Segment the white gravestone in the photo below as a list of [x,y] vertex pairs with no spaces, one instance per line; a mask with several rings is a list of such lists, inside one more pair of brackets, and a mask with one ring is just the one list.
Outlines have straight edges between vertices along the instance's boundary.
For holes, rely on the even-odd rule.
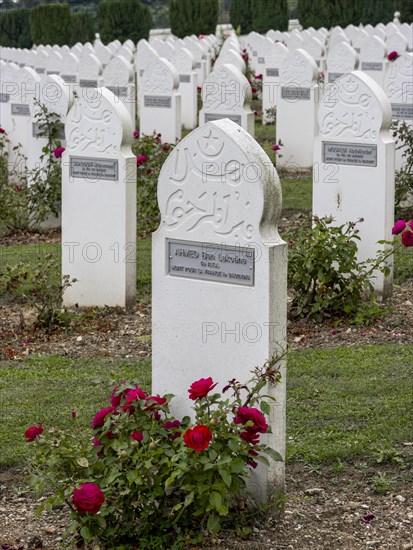
[[408,50],[408,42],[404,35],[399,32],[395,32],[388,37],[386,43],[386,47],[388,52],[396,51],[400,55],[404,53],[404,52]]
[[202,86],[203,83],[207,75],[207,70],[206,57],[203,48],[188,37],[187,36],[184,40],[185,47],[194,55],[195,61],[195,68],[197,72],[198,82],[198,86]]
[[306,169],[312,166],[313,150],[313,143],[317,128],[317,112],[319,100],[318,69],[314,60],[308,53],[301,49],[296,49],[288,55],[280,69],[280,85],[277,103],[276,132],[277,139],[282,141],[283,166],[287,169]]
[[135,56],[135,65],[137,77],[138,89],[138,94],[141,84],[141,79],[143,76],[145,70],[159,59],[159,57],[156,51],[145,39],[141,39],[138,43],[137,50]]
[[16,97],[16,102],[18,101],[19,93],[19,88],[16,80],[16,76],[19,69],[18,65],[12,62],[7,62],[1,61],[0,86],[0,125],[7,133],[9,142],[8,145],[9,161],[11,161],[11,155],[14,146],[18,145],[18,137],[15,130],[14,116],[12,119],[11,105]]
[[267,51],[265,58],[265,69],[263,75],[262,102],[263,116],[263,124],[267,124],[270,120],[266,111],[277,106],[278,91],[280,83],[280,70],[288,55],[288,48],[282,43],[278,42],[271,45],[271,46]]
[[[193,413],[187,391],[192,382],[202,377],[211,376],[218,385],[215,391],[221,391],[232,377],[244,382],[251,377],[250,372],[254,366],[262,364],[286,346],[286,272],[287,254],[286,245],[279,236],[277,226],[281,209],[281,195],[279,179],[271,161],[251,136],[229,120],[220,120],[196,129],[175,148],[163,166],[158,183],[158,200],[162,221],[152,240],[153,333],[152,391],[157,394],[175,393],[172,405],[174,414],[179,418]],[[284,462],[271,463],[269,468],[259,468],[251,473],[250,488],[259,500],[268,501],[278,492],[284,492]],[[281,384],[275,388],[269,387],[267,391],[275,397],[269,420],[272,430],[266,442],[285,456],[285,372],[283,368]]]
[[77,99],[68,114],[65,129],[67,146],[62,158],[62,273],[79,280],[64,293],[64,304],[68,306],[129,307],[134,304],[136,291],[136,162],[131,150],[132,128],[129,115],[125,107],[109,90],[103,88],[96,91],[94,101],[84,98]]
[[326,83],[330,83],[332,82],[341,76],[358,68],[359,64],[359,58],[357,53],[354,48],[345,42],[340,42],[333,47],[328,53],[326,61],[327,70],[326,79]]
[[231,64],[237,68],[241,73],[245,75],[246,71],[246,66],[245,62],[240,54],[236,50],[232,49],[228,49],[224,52],[221,52],[215,63],[214,70],[218,69],[220,67],[225,64]]
[[54,51],[49,55],[48,64],[46,68],[46,75],[58,74],[62,71],[63,67],[63,59],[62,55],[58,52]]
[[[365,220],[358,226],[361,240],[358,245],[358,261],[374,258],[378,250],[386,249],[386,246],[377,244],[381,239],[390,241],[394,217],[394,142],[389,131],[391,120],[391,105],[383,91],[375,81],[359,70],[339,78],[327,87],[319,111],[319,133],[315,142],[313,188],[313,215],[320,217],[332,216],[336,225],[341,225],[349,221],[355,222],[361,218]],[[392,277],[384,277],[379,271],[373,283],[376,291],[385,297],[391,294]]]
[[182,48],[172,57],[171,62],[179,74],[179,92],[181,96],[182,110],[181,108],[182,120],[182,124],[185,129],[194,129],[197,125],[198,118],[197,103],[198,99],[197,94],[197,73],[195,69],[195,58],[186,47]]
[[250,103],[252,96],[251,87],[245,76],[237,69],[233,65],[227,64],[215,70],[209,75],[202,88],[202,96],[203,106],[199,114],[199,123],[200,125],[217,120],[228,118],[240,126],[254,136],[254,131],[255,117],[250,107]]
[[78,83],[78,79],[79,59],[76,54],[70,51],[70,52],[62,52],[63,61],[63,65],[60,76],[73,91]]
[[83,89],[91,88],[95,88],[103,86],[103,80],[102,76],[103,68],[102,64],[95,54],[87,53],[82,55],[79,65],[79,70],[78,74],[79,80],[79,95],[84,96],[88,92]]
[[373,35],[362,45],[360,53],[360,62],[361,64],[360,69],[375,80],[383,88],[384,75],[385,67],[387,63],[387,53],[386,46],[382,39]]
[[104,69],[103,74],[104,85],[124,104],[130,115],[132,126],[135,127],[136,117],[136,93],[134,67],[122,56],[116,56],[111,59]]
[[[385,74],[384,81],[384,90],[391,104],[393,120],[398,120],[403,121],[413,129],[413,54],[409,52],[403,54],[395,60],[388,63]],[[406,162],[406,158],[401,155],[405,152],[401,149],[396,149],[395,166],[395,170],[400,170]]]
[[151,135],[155,132],[161,133],[163,142],[174,143],[181,138],[181,96],[178,91],[179,85],[179,74],[171,63],[167,59],[160,58],[146,69],[141,79],[139,94],[140,94],[140,130],[142,134]]
[[325,71],[325,57],[324,59],[325,52],[322,43],[316,37],[312,37],[307,40],[304,43],[303,49],[312,56],[316,63],[316,64],[320,71]]
[[41,78],[39,74],[29,67],[25,67],[17,71],[15,76],[18,89],[18,93],[13,98],[11,105],[11,112],[14,135],[17,140],[23,146],[21,151],[27,158],[29,149],[29,143],[32,138],[31,119],[31,109],[35,98],[39,99],[41,84]]

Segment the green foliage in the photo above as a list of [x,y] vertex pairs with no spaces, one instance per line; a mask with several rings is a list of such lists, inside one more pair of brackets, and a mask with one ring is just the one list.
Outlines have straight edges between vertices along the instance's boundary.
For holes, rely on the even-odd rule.
[[[12,232],[30,229],[38,230],[42,222],[52,215],[56,216],[60,213],[61,191],[61,161],[54,156],[54,150],[62,145],[58,138],[59,131],[63,126],[56,114],[48,111],[46,107],[36,101],[37,109],[35,117],[39,130],[39,137],[47,139],[37,166],[28,173],[26,165],[26,159],[20,151],[21,145],[16,146],[15,162],[9,165],[6,177],[3,157],[0,181],[0,232]],[[0,153],[5,150],[0,141]],[[6,134],[1,134],[0,140],[5,139]]]
[[32,43],[29,20],[30,10],[22,8],[18,9],[6,10],[0,10],[0,44],[5,47],[28,48],[32,48]]
[[56,44],[61,46],[70,43],[71,37],[71,21],[69,5],[64,3],[57,3],[55,4],[41,4],[34,7],[30,13],[30,26],[32,39],[35,44],[52,45]]
[[404,164],[402,168],[395,173],[395,204],[396,210],[400,209],[406,201],[412,206],[413,198],[413,129],[404,121],[397,120],[393,124],[392,128],[394,137],[396,141],[396,149],[401,149]]
[[[269,384],[279,383],[280,375],[277,365],[280,358],[275,357],[261,368],[256,368],[250,380],[243,384],[234,380],[229,383],[231,397],[226,398],[220,393],[213,393],[212,381],[194,402],[195,420],[192,425],[189,416],[177,421],[171,414],[169,407],[172,395],[149,397],[133,382],[114,387],[110,400],[113,409],[101,409],[101,422],[94,422],[94,430],[84,430],[74,417],[71,429],[66,431],[46,426],[45,432],[34,439],[38,454],[32,465],[31,483],[38,497],[46,490],[55,494],[38,508],[50,510],[54,504],[70,504],[72,524],[68,531],[87,542],[98,540],[108,547],[128,547],[137,541],[145,548],[182,548],[190,542],[201,541],[204,533],[216,534],[220,529],[223,518],[243,514],[234,504],[240,492],[245,489],[245,481],[251,467],[256,467],[259,462],[269,465],[268,458],[281,461],[281,456],[274,450],[259,442],[259,434],[268,430],[264,417],[270,413],[270,406],[262,392]],[[81,513],[72,499],[74,490],[84,483],[98,484],[105,497],[99,512]],[[234,422],[240,406],[254,412],[254,419]],[[190,441],[189,436],[192,430],[202,430],[202,446],[199,439]],[[244,436],[255,431],[258,438],[252,441]]]
[[51,331],[57,327],[69,324],[70,320],[70,316],[62,308],[62,298],[65,290],[77,281],[68,275],[64,275],[58,283],[50,279],[49,273],[60,269],[52,254],[48,254],[43,257],[39,257],[37,265],[33,269],[23,262],[13,266],[7,265],[0,272],[0,296],[4,296],[4,294],[20,294],[27,303],[36,311],[36,328],[47,331]]
[[70,44],[73,45],[78,42],[84,43],[88,42],[93,42],[95,33],[94,26],[94,20],[91,14],[85,10],[81,10],[83,11],[78,11],[71,14],[71,37]]
[[[363,0],[299,0],[297,10],[297,16],[304,28],[311,26],[317,28],[323,26],[327,28],[340,25],[344,27],[350,24],[358,25],[362,21],[365,9],[365,5],[368,3]],[[369,18],[365,23],[375,24]]]
[[137,158],[144,156],[147,160],[138,165],[137,172],[137,205],[138,227],[138,232],[148,232],[153,231],[158,227],[159,221],[159,212],[157,198],[157,185],[160,172],[162,166],[173,147],[173,144],[162,143],[160,134],[151,136],[142,136],[134,140],[132,149]]
[[116,39],[123,42],[129,39],[136,43],[143,38],[148,39],[152,21],[151,9],[147,5],[143,5],[139,0],[102,0],[99,4],[97,14],[97,26],[102,40],[105,44]]
[[[364,0],[363,4],[361,17],[360,21],[364,24],[370,24],[374,26],[381,22],[382,23],[386,24],[393,20],[394,12],[399,9],[400,5],[404,4],[394,0]],[[404,2],[407,4],[410,2]]]
[[288,31],[289,12],[287,0],[252,0],[252,26],[254,31],[263,34],[271,29],[283,31]]
[[218,22],[219,8],[219,4],[218,0],[171,0],[169,7],[171,29],[172,33],[180,38],[193,34],[198,35],[215,33],[215,29]]
[[253,29],[253,21],[252,0],[233,0],[230,10],[230,21],[234,29],[240,28],[241,34],[249,34]]
[[353,317],[357,315],[376,316],[377,308],[364,308],[363,298],[373,290],[372,281],[376,269],[388,274],[389,269],[385,262],[385,258],[394,251],[379,253],[376,259],[363,262],[357,262],[357,243],[360,239],[354,222],[336,227],[330,225],[332,219],[316,219],[311,231],[304,227],[296,229],[289,236],[290,244],[288,277],[290,286],[294,293],[290,314],[294,317],[313,317],[317,319],[344,316]]

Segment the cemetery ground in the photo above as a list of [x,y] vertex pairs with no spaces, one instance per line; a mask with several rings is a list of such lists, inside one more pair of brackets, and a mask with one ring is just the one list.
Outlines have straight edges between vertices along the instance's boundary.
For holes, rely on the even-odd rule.
[[[345,321],[289,321],[287,429],[287,489],[284,520],[252,514],[246,525],[230,526],[217,536],[206,540],[204,548],[271,549],[341,548],[352,549],[377,548],[412,549],[413,508],[412,504],[413,456],[412,408],[413,380],[412,257],[404,250],[396,259],[396,282],[393,298],[383,306],[383,314],[369,324],[356,324]],[[127,313],[114,309],[77,311],[70,325],[51,332],[34,329],[35,313],[16,295],[0,302],[0,401],[0,438],[2,442],[0,471],[0,543],[34,548],[42,541],[43,548],[59,548],[67,517],[65,510],[57,509],[50,514],[35,518],[36,503],[25,482],[25,464],[30,457],[31,447],[24,442],[23,431],[34,422],[43,421],[44,426],[68,424],[74,409],[82,425],[88,425],[93,414],[106,400],[115,381],[132,378],[145,389],[150,388],[151,324],[151,237],[143,234],[137,241],[137,305]],[[23,260],[35,270],[39,255],[44,258],[49,254],[60,262],[60,233],[14,235],[0,241],[1,264],[14,265]],[[283,177],[284,209],[280,232],[310,222],[311,178],[305,174],[300,179]],[[58,282],[59,270],[55,268],[46,274],[50,283]]]

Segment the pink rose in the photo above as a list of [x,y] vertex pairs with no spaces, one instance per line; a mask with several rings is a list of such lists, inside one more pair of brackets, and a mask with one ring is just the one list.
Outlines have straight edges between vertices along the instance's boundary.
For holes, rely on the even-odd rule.
[[133,133],[133,137],[136,139],[137,139],[141,136],[140,135],[139,131],[136,131],[136,129]]
[[145,435],[141,432],[136,430],[129,436],[133,439],[138,442],[140,442],[143,440],[144,436]]
[[272,148],[274,151],[277,151],[281,149],[281,148],[280,146],[276,144],[277,145],[273,145]]
[[87,513],[96,514],[100,509],[105,500],[104,494],[98,485],[93,483],[84,483],[80,485],[80,489],[74,489],[73,498],[73,505],[79,514],[85,514]]
[[404,220],[398,220],[395,224],[392,229],[392,234],[395,235],[399,234],[405,229],[406,225],[406,221]]
[[391,51],[388,55],[388,60],[390,61],[394,61],[398,56],[398,52],[396,51]]

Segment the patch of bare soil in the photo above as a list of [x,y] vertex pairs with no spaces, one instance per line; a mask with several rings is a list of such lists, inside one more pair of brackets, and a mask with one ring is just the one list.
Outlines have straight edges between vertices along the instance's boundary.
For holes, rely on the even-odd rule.
[[[250,534],[243,537],[225,532],[206,540],[202,550],[305,550],[309,549],[362,550],[372,548],[380,550],[413,550],[412,537],[413,529],[412,472],[399,471],[394,467],[387,467],[388,475],[397,477],[397,481],[392,488],[392,492],[382,495],[375,495],[366,482],[368,472],[354,467],[339,476],[329,476],[327,471],[320,475],[309,471],[300,463],[287,466],[287,500],[283,517],[272,516],[264,520],[257,518]],[[43,512],[39,518],[35,517],[35,510],[41,501],[36,501],[19,480],[21,473],[17,470],[7,470],[0,474],[0,544],[22,549],[39,548],[50,550],[61,548],[64,531],[69,522],[68,509],[58,507],[50,513]],[[99,546],[93,546],[95,550],[103,549]],[[139,550],[146,550],[138,544]]]

